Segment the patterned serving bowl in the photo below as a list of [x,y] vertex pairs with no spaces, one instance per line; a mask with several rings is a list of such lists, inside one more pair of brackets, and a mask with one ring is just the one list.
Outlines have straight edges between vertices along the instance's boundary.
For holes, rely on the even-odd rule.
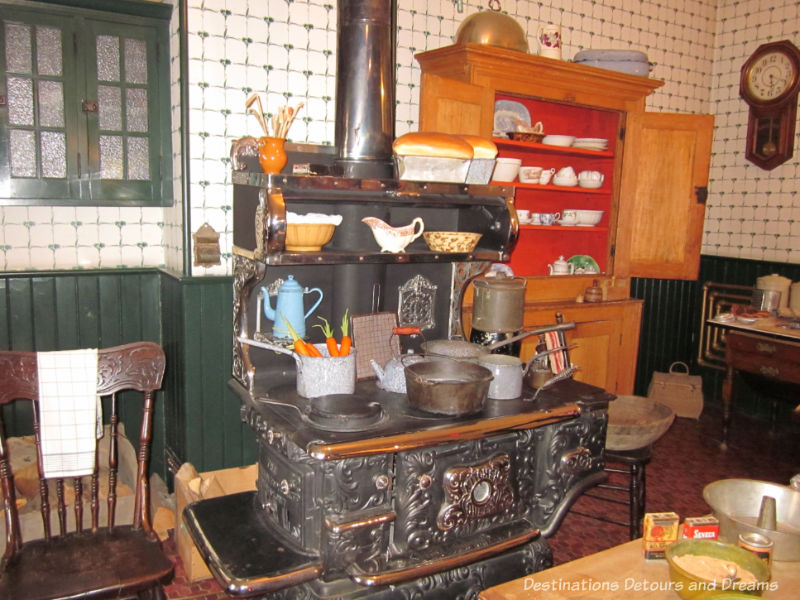
[[446,253],[470,253],[475,249],[482,234],[477,233],[450,231],[427,231],[422,234],[426,242],[431,251]]

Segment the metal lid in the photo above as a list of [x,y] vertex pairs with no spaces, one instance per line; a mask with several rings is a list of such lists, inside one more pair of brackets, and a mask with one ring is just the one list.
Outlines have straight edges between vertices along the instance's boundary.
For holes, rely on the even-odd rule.
[[474,280],[473,284],[477,288],[510,289],[524,289],[528,280],[523,277],[510,277],[506,274],[500,271],[496,276],[490,277],[486,277]]

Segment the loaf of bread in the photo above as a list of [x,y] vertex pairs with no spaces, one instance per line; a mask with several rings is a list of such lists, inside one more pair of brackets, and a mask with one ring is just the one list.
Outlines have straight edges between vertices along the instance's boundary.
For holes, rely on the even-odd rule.
[[393,144],[393,151],[400,156],[417,156],[468,159],[473,158],[473,146],[459,136],[435,132],[411,132],[398,137]]
[[461,138],[472,146],[473,150],[473,158],[480,159],[493,159],[497,156],[498,150],[495,144],[491,140],[477,136],[469,135],[460,135]]

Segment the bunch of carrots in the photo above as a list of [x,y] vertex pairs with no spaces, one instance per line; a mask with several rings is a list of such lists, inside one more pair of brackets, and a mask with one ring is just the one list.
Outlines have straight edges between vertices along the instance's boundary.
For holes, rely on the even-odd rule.
[[[323,322],[314,326],[321,329],[325,337],[325,341],[330,357],[341,357],[349,355],[352,345],[352,340],[349,334],[349,319],[348,317],[349,309],[347,309],[342,319],[341,328],[341,342],[337,342],[334,336],[333,329],[328,321],[321,316],[317,317]],[[293,345],[294,351],[301,355],[321,357],[321,352],[312,344],[302,339],[291,326],[288,321],[284,318],[284,322],[293,340]]]

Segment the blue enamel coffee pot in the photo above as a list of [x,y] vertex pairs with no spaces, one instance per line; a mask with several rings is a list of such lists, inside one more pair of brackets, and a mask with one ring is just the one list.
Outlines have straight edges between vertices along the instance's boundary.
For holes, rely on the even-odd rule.
[[[288,275],[287,279],[278,289],[276,305],[273,309],[267,287],[262,287],[264,302],[263,308],[266,318],[274,322],[273,333],[275,338],[291,338],[290,334],[283,321],[285,318],[300,338],[304,338],[306,334],[305,320],[316,310],[323,298],[323,292],[320,288],[305,289],[295,280],[293,275]],[[304,295],[313,292],[319,293],[319,297],[307,313],[304,309]]]

